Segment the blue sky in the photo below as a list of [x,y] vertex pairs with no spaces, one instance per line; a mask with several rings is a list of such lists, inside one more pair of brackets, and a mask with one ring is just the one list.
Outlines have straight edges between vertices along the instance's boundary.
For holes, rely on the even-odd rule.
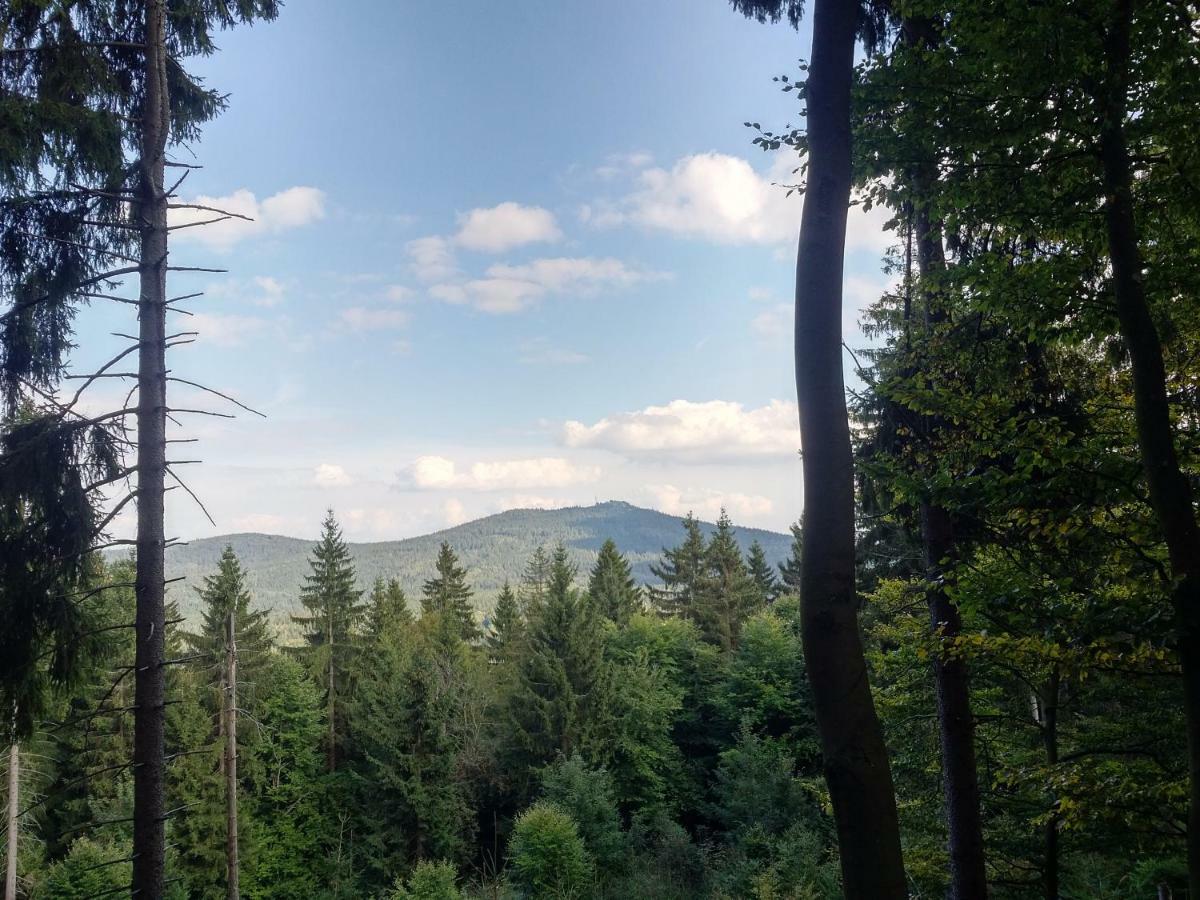
[[[796,122],[797,102],[771,81],[809,54],[809,34],[745,21],[720,0],[620,0],[608,3],[518,2],[411,3],[288,1],[278,22],[223,34],[220,53],[193,66],[230,98],[230,108],[191,149],[200,164],[180,190],[186,198],[252,215],[256,222],[178,230],[174,262],[228,268],[229,275],[176,278],[171,293],[206,292],[176,324],[200,332],[199,342],[172,351],[175,373],[236,395],[269,416],[186,421],[203,465],[181,469],[216,519],[215,529],[179,490],[168,503],[169,532],[182,538],[249,529],[311,537],[331,505],[354,540],[381,540],[417,534],[513,506],[553,506],[613,499],[710,517],[724,504],[740,523],[783,529],[801,510],[788,309],[800,200],[773,186],[795,165],[753,148],[746,119],[774,127]],[[847,297],[856,308],[879,292],[881,217],[856,215],[851,226]],[[78,368],[106,357],[108,331],[129,329],[127,307],[88,310],[79,321]]]

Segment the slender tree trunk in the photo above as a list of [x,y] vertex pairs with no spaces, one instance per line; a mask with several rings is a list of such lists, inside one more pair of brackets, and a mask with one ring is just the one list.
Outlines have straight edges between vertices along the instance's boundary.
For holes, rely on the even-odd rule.
[[164,187],[165,145],[169,126],[165,34],[165,0],[146,0],[145,55],[145,99],[141,123],[141,160],[135,214],[141,233],[140,259],[137,490],[136,619],[134,755],[133,892],[139,899],[158,900],[164,892],[164,711],[165,689],[164,652],[164,509],[166,389],[165,330],[167,249],[167,200]]
[[235,627],[235,611],[231,608],[228,623],[225,675],[227,690],[224,696],[225,741],[224,764],[226,788],[227,845],[226,849],[227,881],[227,897],[231,900],[240,898],[239,875],[237,761],[237,657]]
[[[933,664],[942,766],[942,781],[947,827],[950,874],[949,900],[983,900],[987,897],[986,867],[975,744],[975,722],[970,702],[969,669],[965,660],[936,653]],[[955,555],[955,529],[949,511],[926,500],[919,505],[926,577],[926,595],[932,630],[946,641],[958,637],[962,629],[960,612],[947,593],[945,563]],[[916,164],[912,177],[915,202],[913,219],[927,333],[947,319],[937,280],[946,269],[941,222],[931,217],[929,205],[938,174],[932,155]],[[929,19],[911,19],[904,21],[903,36],[909,46],[934,47],[939,38]],[[937,418],[925,416],[917,427],[928,434],[942,427]]]
[[1105,197],[1105,219],[1115,301],[1121,334],[1130,360],[1137,435],[1150,501],[1168,550],[1173,585],[1172,594],[1178,650],[1182,666],[1187,727],[1190,788],[1187,846],[1189,897],[1200,897],[1200,530],[1195,513],[1190,482],[1180,467],[1171,419],[1162,344],[1146,298],[1141,252],[1133,205],[1133,178],[1125,132],[1133,7],[1131,0],[1114,0],[1112,19],[1105,38],[1106,76],[1098,101],[1100,116],[1100,151]]
[[[1060,684],[1060,673],[1054,668],[1048,681],[1044,697],[1039,698],[1039,714],[1041,732],[1046,760],[1050,767],[1056,766],[1058,761],[1058,711]],[[1044,828],[1043,855],[1043,900],[1059,900],[1060,851],[1059,846],[1059,820],[1056,809],[1058,798],[1051,796],[1052,809]]]
[[329,641],[328,648],[329,652],[328,671],[328,715],[329,723],[327,764],[328,772],[336,771],[337,757],[336,739],[337,735],[336,724],[336,705],[335,682],[336,673],[334,651],[335,653],[332,601],[329,601],[328,618]]
[[19,800],[20,754],[18,742],[14,741],[10,746],[9,757],[7,814],[6,818],[7,842],[5,889],[4,896],[5,900],[17,900],[17,861],[19,846]]
[[824,768],[836,819],[845,896],[850,900],[888,900],[907,897],[894,792],[887,751],[871,694],[858,624],[858,605],[854,582],[855,543],[853,466],[843,380],[841,320],[845,230],[851,183],[850,98],[858,7],[856,0],[815,0],[813,42],[807,89],[809,164],[797,259],[795,343],[796,375],[803,460],[804,503],[801,590],[803,644],[822,744]]

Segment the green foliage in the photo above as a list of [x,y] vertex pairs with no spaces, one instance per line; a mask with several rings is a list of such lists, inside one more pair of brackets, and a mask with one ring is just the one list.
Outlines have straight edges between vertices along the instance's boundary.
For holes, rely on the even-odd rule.
[[423,861],[417,864],[410,875],[405,879],[398,878],[390,900],[460,900],[463,896],[457,886],[457,874],[453,864],[443,861]]
[[486,636],[486,641],[491,659],[495,662],[509,659],[524,639],[525,624],[516,595],[506,580],[488,621],[489,630]]
[[467,570],[458,564],[458,558],[448,542],[443,541],[435,564],[436,576],[424,583],[421,603],[423,615],[437,614],[453,622],[463,640],[473,641],[479,638],[480,632],[470,600],[473,593],[466,581]]
[[509,849],[514,881],[523,896],[533,900],[565,900],[587,897],[593,876],[594,864],[571,816],[554,805],[543,801],[529,808],[517,819]]
[[620,554],[615,543],[609,538],[601,547],[597,560],[591,571],[587,595],[604,616],[619,624],[625,622],[634,614],[642,609],[641,591],[633,577],[628,561]]
[[625,868],[628,848],[617,807],[613,780],[605,769],[589,767],[578,753],[568,758],[559,758],[541,772],[542,798],[573,818],[583,844],[605,878]]

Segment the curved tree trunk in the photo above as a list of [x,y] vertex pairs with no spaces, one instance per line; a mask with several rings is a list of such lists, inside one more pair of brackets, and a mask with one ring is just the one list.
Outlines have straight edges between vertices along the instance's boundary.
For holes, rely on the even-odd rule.
[[851,185],[850,98],[858,7],[856,0],[816,0],[813,19],[813,45],[807,88],[808,172],[797,259],[795,343],[796,375],[803,460],[804,505],[801,586],[801,616],[804,649],[822,744],[824,768],[836,819],[845,896],[851,900],[888,900],[907,897],[894,792],[886,748],[868,684],[866,663],[858,627],[858,605],[854,582],[855,543],[853,466],[843,380],[841,318],[845,231]]
[[165,147],[169,125],[165,41],[165,0],[146,0],[145,41],[145,89],[135,221],[141,231],[140,258],[137,487],[136,620],[134,753],[133,894],[140,898],[162,898],[164,889],[164,712],[165,690],[164,651],[164,511],[166,384],[165,335],[167,247],[167,200],[164,187]]
[[1168,552],[1173,583],[1172,594],[1178,650],[1183,670],[1185,712],[1187,723],[1190,793],[1187,846],[1190,897],[1200,897],[1200,535],[1189,481],[1179,464],[1171,418],[1161,340],[1147,302],[1132,190],[1133,179],[1124,126],[1127,115],[1127,94],[1133,9],[1132,0],[1116,0],[1105,40],[1105,82],[1097,100],[1100,122],[1099,142],[1105,198],[1104,209],[1113,288],[1120,329],[1130,360],[1137,437],[1150,500]]

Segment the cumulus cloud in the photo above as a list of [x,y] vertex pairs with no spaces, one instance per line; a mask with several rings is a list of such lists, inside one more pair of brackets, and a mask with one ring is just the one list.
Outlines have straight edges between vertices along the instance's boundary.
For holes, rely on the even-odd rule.
[[460,218],[460,229],[455,238],[457,245],[473,250],[495,253],[532,243],[558,241],[562,236],[554,216],[550,211],[540,207],[522,205],[509,200],[494,207],[473,209]]
[[764,496],[734,492],[723,492],[710,489],[682,489],[670,484],[647,485],[645,491],[651,503],[656,509],[671,515],[685,515],[690,511],[703,519],[715,519],[723,509],[735,520],[750,520],[769,515],[774,505],[771,499]]
[[404,248],[413,274],[423,282],[438,282],[455,277],[459,274],[450,242],[446,238],[438,236],[428,236],[409,241]]
[[[796,241],[803,199],[783,186],[796,182],[794,156],[778,154],[767,174],[761,174],[742,157],[713,152],[684,156],[668,168],[657,167],[640,170],[632,190],[622,198],[589,204],[580,212],[583,219],[601,227],[630,224],[675,235],[726,244],[784,244]],[[878,207],[867,213],[854,206],[847,228],[847,247],[849,251],[864,250],[882,253],[891,240],[882,228],[890,214]]]
[[244,216],[253,221],[235,218],[180,229],[174,232],[176,239],[196,241],[216,250],[226,251],[242,240],[275,233],[309,224],[323,218],[325,211],[325,194],[317,188],[297,185],[259,201],[253,191],[243,188],[225,196],[200,195],[190,199],[188,203],[212,209],[173,209],[169,211],[169,225],[178,226],[208,221],[220,217],[212,208]]
[[649,454],[687,459],[710,460],[781,456],[796,453],[799,444],[796,405],[775,400],[762,407],[747,409],[740,403],[718,400],[699,402],[675,400],[667,404],[605,417],[590,425],[577,421],[569,421],[563,426],[562,439],[568,447],[604,449],[628,455]]
[[436,284],[429,290],[432,296],[445,302],[456,304],[468,304],[484,312],[495,314],[515,313],[527,308],[544,297],[568,293],[591,294],[604,288],[627,287],[644,281],[663,279],[663,274],[634,269],[614,258],[538,258],[522,265],[496,264],[485,270],[483,277],[457,283]]
[[431,455],[419,457],[398,474],[400,486],[426,490],[454,489],[475,491],[518,490],[564,487],[597,480],[601,473],[599,468],[591,466],[578,466],[561,457],[548,457],[486,461],[478,461],[462,469],[453,459]]
[[356,306],[344,309],[341,313],[341,321],[350,329],[356,331],[373,331],[393,329],[404,326],[408,321],[408,314],[401,310],[383,308],[381,309]]
[[444,503],[442,509],[444,519],[446,524],[452,527],[463,523],[469,518],[464,505],[458,498],[449,498]]
[[343,487],[352,484],[352,480],[343,467],[335,464],[322,463],[315,467],[313,474],[313,483],[320,487]]

